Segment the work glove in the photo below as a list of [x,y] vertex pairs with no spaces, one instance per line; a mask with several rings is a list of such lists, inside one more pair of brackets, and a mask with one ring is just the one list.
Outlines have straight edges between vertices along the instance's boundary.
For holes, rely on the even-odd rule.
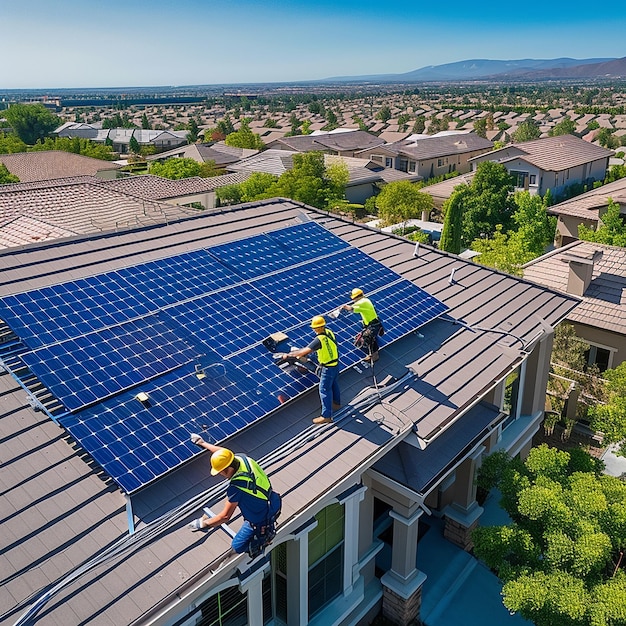
[[192,443],[196,445],[201,446],[204,442],[203,438],[198,434],[193,433],[190,438]]

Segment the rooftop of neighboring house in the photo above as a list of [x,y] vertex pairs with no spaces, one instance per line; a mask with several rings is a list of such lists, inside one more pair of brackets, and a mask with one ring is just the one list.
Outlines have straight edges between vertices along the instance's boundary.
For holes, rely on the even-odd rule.
[[[560,135],[519,143],[510,144],[489,154],[489,160],[503,163],[509,161],[520,159],[545,171],[560,171],[578,166],[601,159],[607,159],[615,152],[579,138],[573,135]],[[473,159],[484,160],[484,155]]]
[[426,186],[421,190],[430,195],[438,204],[442,204],[445,200],[449,198],[456,187],[460,185],[470,185],[475,173],[475,171],[448,178],[438,183]]
[[[376,371],[347,369],[340,374],[344,409],[329,427],[311,426],[311,417],[319,414],[319,400],[315,390],[297,397],[229,439],[226,445],[262,461],[284,501],[278,536],[296,531],[309,519],[318,499],[343,493],[365,471],[402,442],[400,461],[419,448],[420,468],[409,463],[403,473],[390,458],[379,469],[415,490],[428,489],[444,476],[500,415],[498,408],[481,401],[525,356],[524,350],[569,313],[579,300],[423,245],[416,257],[414,243],[282,198],[187,216],[179,215],[165,223],[0,252],[0,297],[83,278],[313,221],[428,292],[449,307],[448,312],[382,349]],[[230,547],[230,537],[222,528],[206,534],[190,532],[185,525],[205,505],[215,508],[223,499],[224,483],[209,474],[209,456],[201,452],[184,465],[128,498],[63,428],[32,406],[24,390],[9,374],[0,375],[3,435],[0,439],[3,491],[0,497],[3,514],[1,541],[2,582],[0,586],[1,626],[13,624],[39,593],[81,566],[81,578],[67,579],[31,624],[81,623],[96,619],[100,626],[126,625],[175,604],[201,579],[215,581],[226,574],[214,567]],[[128,538],[127,503],[131,501],[138,532]],[[114,193],[104,185],[92,185],[105,199]],[[109,548],[106,560],[90,562]],[[241,554],[233,562],[244,565],[247,557]],[[378,394],[387,394],[384,405],[376,400]],[[347,296],[339,293],[332,296],[339,302]],[[230,522],[237,531],[241,517]],[[284,329],[267,326],[268,333]]]
[[401,155],[418,160],[422,160],[472,152],[479,150],[488,151],[494,146],[492,142],[473,133],[453,133],[414,139],[408,139],[384,146],[385,150],[392,154]]
[[209,178],[193,177],[174,180],[148,174],[144,175],[131,176],[102,182],[105,187],[124,193],[152,200],[163,200],[210,192],[220,187],[227,185],[239,184],[247,179],[250,174],[243,172],[238,172]]
[[345,130],[342,132],[322,132],[305,135],[286,137],[281,138],[273,142],[267,143],[268,147],[284,146],[285,149],[292,150],[297,152],[322,151],[344,152],[349,151],[355,151],[367,149],[384,144],[383,140],[368,132],[359,130]]
[[158,224],[173,218],[190,215],[190,210],[122,192],[108,186],[100,179],[93,177],[76,177],[36,183],[19,183],[0,186],[0,239],[6,242],[21,241],[21,245],[55,238],[59,235],[75,235],[107,231],[145,224]]
[[626,207],[626,177],[612,182],[593,189],[582,194],[549,207],[548,212],[554,215],[560,215],[577,217],[586,220],[598,221],[599,217],[599,211],[607,207],[609,202],[609,198],[618,203],[621,207]]
[[[387,168],[383,168],[378,164],[358,158],[324,154],[324,160],[326,166],[341,162],[348,168],[349,178],[349,185],[380,181],[391,182],[395,180],[420,180],[421,177],[400,172]],[[263,172],[279,176],[293,168],[293,156],[303,153],[295,151],[274,149],[269,149],[228,166],[229,170],[237,172]]]
[[146,161],[160,161],[169,158],[191,158],[200,163],[210,161],[214,161],[218,166],[222,166],[230,164],[258,153],[259,151],[255,149],[248,149],[229,146],[222,142],[215,143],[200,143],[189,144],[153,155],[147,157]]
[[[626,256],[624,248],[577,240],[528,263],[524,267],[524,277],[529,280],[564,293],[570,293],[582,297],[582,301],[568,316],[568,320],[626,335]],[[579,268],[587,266],[589,273],[588,280],[578,279],[572,275],[571,263]]]
[[120,165],[107,161],[58,150],[0,154],[0,163],[4,164],[10,172],[19,178],[20,182],[43,181],[85,175],[95,176],[98,172],[119,169]]

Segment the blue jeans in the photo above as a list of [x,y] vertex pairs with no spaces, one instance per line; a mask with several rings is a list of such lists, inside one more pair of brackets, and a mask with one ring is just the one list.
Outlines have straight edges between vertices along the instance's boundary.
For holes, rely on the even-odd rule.
[[325,418],[332,418],[332,403],[340,404],[340,391],[338,379],[339,373],[339,366],[332,367],[322,367],[319,385],[319,391],[322,409],[321,416]]
[[250,543],[254,535],[254,530],[248,521],[244,521],[240,529],[232,540],[232,548],[239,554],[247,551]]

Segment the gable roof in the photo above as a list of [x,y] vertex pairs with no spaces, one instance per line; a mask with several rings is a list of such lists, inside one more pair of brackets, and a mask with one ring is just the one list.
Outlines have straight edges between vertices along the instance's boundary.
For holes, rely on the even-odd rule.
[[624,248],[577,240],[528,263],[524,267],[524,275],[527,279],[567,294],[569,270],[568,261],[572,258],[580,257],[584,259],[594,258],[594,253],[601,253],[595,256],[592,279],[584,294],[580,303],[568,316],[568,320],[626,335],[626,255]]
[[[228,445],[263,460],[275,489],[284,495],[279,532],[293,532],[308,520],[320,499],[338,496],[360,479],[360,472],[380,460],[415,428],[421,441],[430,445],[456,424],[472,420],[471,408],[523,359],[520,347],[532,345],[545,332],[543,321],[554,326],[578,303],[576,299],[422,245],[416,258],[414,243],[282,198],[196,215],[149,227],[87,237],[0,254],[0,297],[261,233],[311,218],[430,293],[450,307],[450,317],[436,319],[423,327],[421,336],[411,334],[381,352],[378,393],[388,394],[383,405],[371,391],[371,377],[353,369],[341,374],[342,395],[350,404],[335,427],[310,427],[310,418],[319,409],[315,392],[284,405],[280,410],[229,440]],[[0,541],[4,573],[0,601],[5,610],[0,624],[13,623],[32,601],[31,594],[62,579],[69,571],[82,574],[70,580],[43,608],[36,623],[78,623],[97,618],[99,624],[141,623],[155,611],[179,602],[201,580],[220,581],[231,572],[212,570],[230,546],[230,537],[221,529],[200,537],[183,527],[202,505],[214,506],[223,498],[224,484],[208,474],[208,457],[204,454],[131,498],[138,532],[127,538],[126,500],[65,431],[31,407],[24,392],[10,376],[0,376],[0,392],[3,398],[2,481],[8,487],[0,496],[5,517]],[[448,465],[463,451],[447,448]],[[100,553],[103,557],[90,568],[81,566]]]
[[42,151],[6,154],[0,154],[0,163],[4,164],[10,172],[18,177],[21,182],[30,182],[50,180],[74,176],[89,175],[94,176],[100,171],[120,169],[120,165],[112,162],[57,150]]
[[240,148],[228,146],[222,142],[216,143],[188,144],[163,152],[146,157],[148,161],[160,161],[169,158],[192,158],[201,163],[209,161],[214,161],[218,166],[222,166],[230,164],[258,153],[259,151],[255,149]]
[[334,133],[333,132],[316,134],[285,137],[279,139],[273,142],[267,143],[268,147],[273,147],[278,144],[296,152],[323,151],[328,150],[338,152],[355,151],[367,149],[384,144],[383,140],[368,132],[359,130]]
[[[526,142],[511,144],[489,154],[489,160],[499,162],[505,162],[519,158],[545,171],[559,171],[601,159],[608,159],[614,152],[579,138],[573,135],[562,135],[553,137],[548,137]],[[483,157],[475,157],[475,159],[485,159]]]
[[548,213],[555,215],[566,215],[588,220],[598,220],[600,210],[608,207],[609,197],[622,206],[626,206],[626,177],[612,182],[593,189],[573,198],[563,201],[548,208]]
[[90,176],[52,181],[42,181],[38,183],[20,183],[0,186],[0,215],[2,239],[9,241],[16,236],[11,234],[15,227],[23,227],[27,222],[22,221],[14,222],[18,218],[28,218],[40,224],[46,223],[50,228],[36,230],[34,242],[38,240],[47,231],[47,238],[53,238],[60,228],[64,233],[81,234],[101,232],[145,224],[158,224],[172,218],[191,215],[191,210],[120,192],[113,186],[109,187],[101,180]]
[[406,140],[385,146],[389,149],[393,150],[398,154],[405,155],[416,160],[429,159],[458,154],[463,154],[480,150],[489,151],[493,146],[492,142],[473,133],[458,134],[442,135],[434,137],[423,138],[416,141]]

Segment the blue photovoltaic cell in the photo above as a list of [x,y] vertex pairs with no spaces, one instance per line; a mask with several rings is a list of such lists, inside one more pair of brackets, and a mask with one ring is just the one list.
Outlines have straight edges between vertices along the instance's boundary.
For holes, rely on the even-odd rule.
[[316,257],[320,257],[350,247],[347,243],[327,231],[313,221],[281,230],[220,245],[211,247],[209,252],[243,278],[250,279],[284,269]]
[[165,373],[193,360],[198,351],[181,339],[154,315],[41,348],[24,354],[22,358],[29,368],[70,411],[74,411]]
[[233,284],[241,280],[202,250],[123,269],[104,274],[6,297],[0,300],[0,316],[22,340],[31,349],[81,335],[151,313],[161,307]]
[[[280,407],[283,400],[294,398],[317,385],[316,375],[278,368],[261,341],[275,330],[287,332],[292,346],[305,347],[315,336],[309,325],[313,315],[328,313],[349,300],[349,291],[358,285],[371,297],[387,332],[380,342],[381,348],[418,328],[447,310],[441,302],[312,221],[238,241],[10,297],[0,301],[0,314],[32,350],[20,356],[27,366],[70,412],[62,416],[59,421],[126,492],[133,492],[182,464],[199,452],[189,441],[190,432],[203,432],[207,439],[219,443]],[[352,345],[355,334],[361,329],[360,316],[344,312],[337,320],[326,318],[339,343],[341,370],[358,363],[364,355]],[[139,390],[148,393],[149,401],[145,406],[135,398]]]
[[222,358],[260,342],[268,335],[267,320],[280,319],[286,328],[297,324],[301,321],[285,309],[281,310],[278,305],[258,290],[247,284],[242,284],[170,307],[163,312],[169,320],[168,325],[175,330],[182,331],[189,340],[211,346]]

